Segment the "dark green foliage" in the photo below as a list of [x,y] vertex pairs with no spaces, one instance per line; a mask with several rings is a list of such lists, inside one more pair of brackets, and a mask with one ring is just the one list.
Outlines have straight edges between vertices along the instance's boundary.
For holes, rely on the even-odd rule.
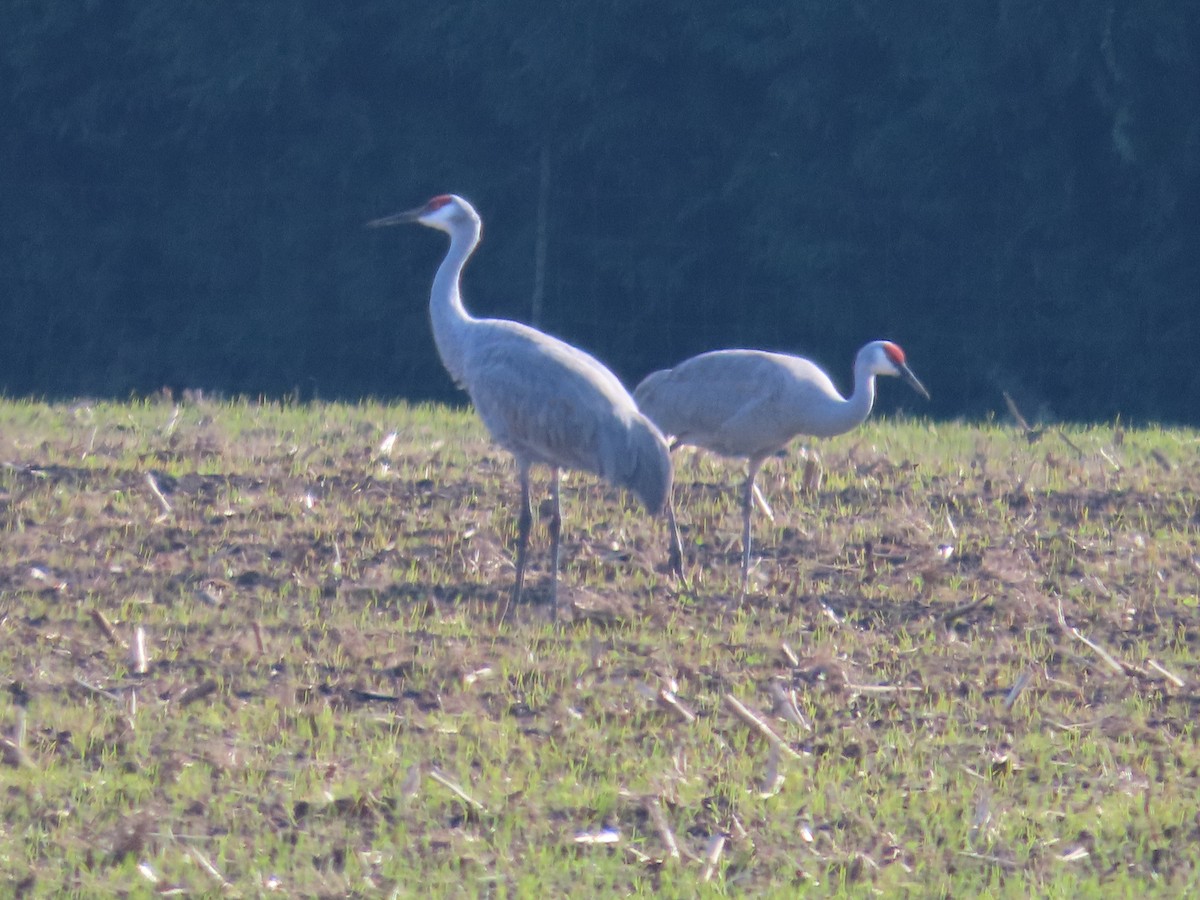
[[1006,389],[1029,415],[1200,422],[1200,380],[1189,354],[1200,330],[1200,7],[1161,0],[967,3],[692,3],[533,4],[380,2],[114,3],[8,3],[0,12],[0,190],[0,387],[10,393],[127,395],[169,385],[255,394],[452,396],[425,323],[425,295],[443,243],[427,233],[364,232],[362,222],[450,190],[470,197],[485,218],[485,245],[467,273],[468,300],[478,314],[531,317],[541,156],[550,162],[543,326],[593,351],[629,380],[702,349],[748,344],[810,353],[846,388],[853,350],[873,337],[900,340],[934,394],[934,414],[980,416],[1000,407]]

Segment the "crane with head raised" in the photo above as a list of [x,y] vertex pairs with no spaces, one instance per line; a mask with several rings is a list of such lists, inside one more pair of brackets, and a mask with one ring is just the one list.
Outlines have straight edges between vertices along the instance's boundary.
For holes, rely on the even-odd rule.
[[[832,436],[849,431],[867,419],[875,400],[876,376],[900,376],[928,400],[928,392],[907,365],[903,349],[889,341],[872,341],[859,350],[854,363],[854,392],[846,399],[838,392],[828,375],[811,360],[795,356],[756,350],[720,350],[697,355],[670,369],[650,373],[633,392],[640,409],[667,435],[673,438],[672,449],[683,444],[703,448],[723,456],[748,459],[748,472],[742,492],[743,542],[741,581],[743,594],[747,585],[751,547],[751,511],[756,492],[755,479],[762,464],[797,435]],[[675,523],[673,498],[667,500],[671,532],[670,565],[675,572],[682,573],[682,547]]]
[[638,409],[628,391],[608,368],[586,352],[522,323],[500,319],[477,318],[469,314],[462,301],[459,281],[465,264],[481,238],[481,219],[470,204],[457,195],[437,195],[421,207],[368,222],[370,228],[415,222],[447,233],[451,246],[435,274],[430,297],[430,313],[436,346],[445,368],[469,396],[493,438],[515,457],[521,490],[513,604],[521,601],[533,515],[530,497],[530,467],[542,463],[551,469],[551,598],[556,611],[561,529],[560,469],[588,471],[637,495],[651,513],[658,514],[669,496],[672,474],[669,451],[663,435]]

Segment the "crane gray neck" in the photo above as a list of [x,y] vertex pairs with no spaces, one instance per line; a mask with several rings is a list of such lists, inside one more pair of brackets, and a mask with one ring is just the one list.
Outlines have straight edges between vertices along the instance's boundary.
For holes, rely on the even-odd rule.
[[867,362],[856,359],[854,371],[854,391],[848,398],[833,403],[828,406],[823,421],[812,432],[818,436],[829,437],[850,431],[866,420],[872,409],[875,398],[876,387],[875,383],[876,379]]
[[848,420],[845,430],[849,430],[861,424],[869,416],[873,406],[876,394],[876,377],[870,366],[869,361],[860,357],[856,357],[854,369],[854,389],[845,406],[844,414]]
[[876,376],[870,371],[856,372],[855,379],[855,389],[847,404],[848,414],[853,416],[851,427],[855,427],[867,419],[872,410],[876,394]]
[[444,365],[456,382],[464,384],[464,368],[463,361],[470,323],[475,321],[466,310],[462,301],[460,289],[461,273],[467,260],[477,245],[480,237],[479,223],[475,222],[472,226],[452,232],[449,250],[436,272],[430,296],[430,315],[436,345]]

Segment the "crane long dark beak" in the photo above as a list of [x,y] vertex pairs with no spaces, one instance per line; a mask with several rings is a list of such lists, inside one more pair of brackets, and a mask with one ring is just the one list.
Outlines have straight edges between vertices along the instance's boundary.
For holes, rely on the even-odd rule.
[[898,367],[901,375],[906,382],[916,391],[923,396],[926,400],[930,400],[931,398],[927,390],[907,365],[901,363]]
[[374,228],[415,222],[419,220],[419,216],[425,211],[425,206],[416,208],[380,218],[367,222],[365,227]]

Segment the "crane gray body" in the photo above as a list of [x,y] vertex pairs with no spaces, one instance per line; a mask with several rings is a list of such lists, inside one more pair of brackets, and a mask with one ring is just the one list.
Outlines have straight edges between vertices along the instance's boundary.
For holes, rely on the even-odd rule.
[[463,385],[493,438],[523,463],[590,472],[637,495],[651,513],[662,511],[672,477],[664,436],[643,414],[616,376],[591,356],[551,336],[510,320],[480,319],[469,331],[470,350],[464,356]]
[[865,419],[873,400],[873,387],[852,407],[838,392],[827,374],[806,358],[757,350],[725,350],[706,353],[689,359],[671,369],[650,374],[636,387],[634,395],[640,409],[666,434],[674,436],[680,444],[695,445],[727,457],[750,458],[775,452],[800,433],[826,437],[844,432]]

